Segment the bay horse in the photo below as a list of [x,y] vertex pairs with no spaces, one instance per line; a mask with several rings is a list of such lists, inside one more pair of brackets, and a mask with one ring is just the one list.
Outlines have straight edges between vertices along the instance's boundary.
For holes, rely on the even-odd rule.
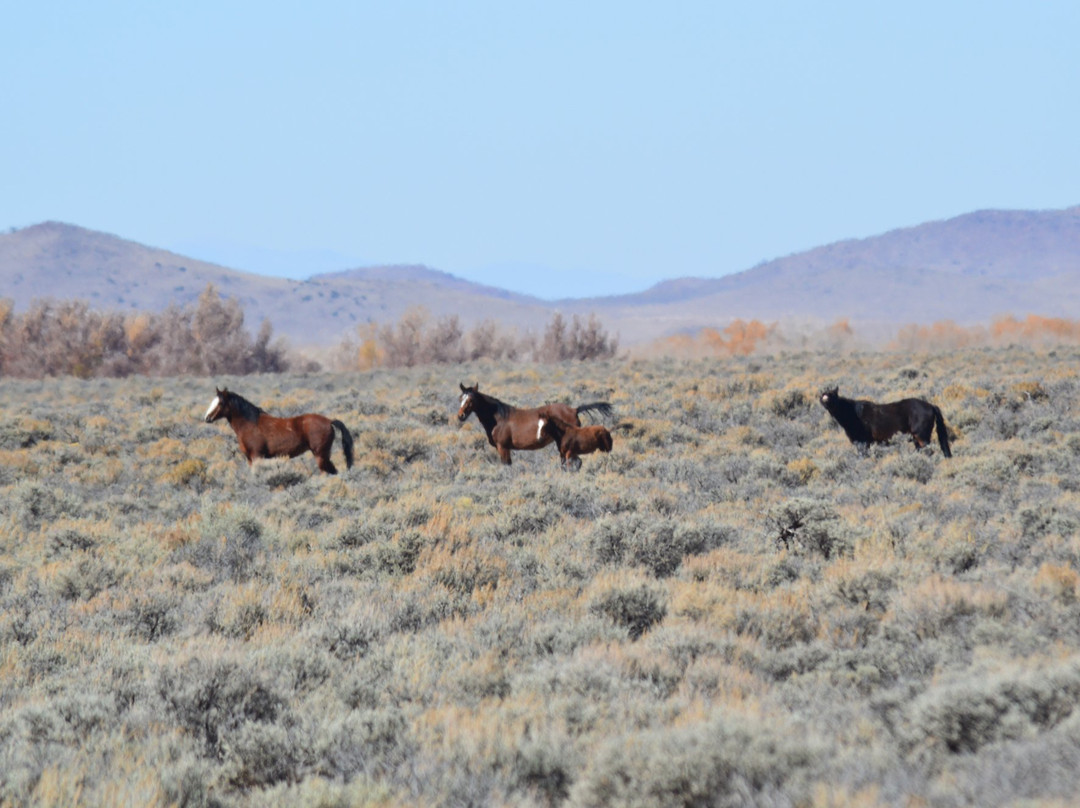
[[340,420],[332,420],[320,414],[311,413],[285,418],[274,417],[236,393],[215,388],[216,393],[204,417],[208,424],[225,417],[238,438],[240,447],[250,465],[257,459],[284,456],[295,457],[310,450],[316,459],[319,469],[330,474],[336,474],[337,470],[330,457],[335,427],[341,431],[343,448],[347,469],[353,465],[353,439],[348,429]]
[[936,427],[939,444],[945,458],[951,457],[946,427],[940,409],[926,400],[915,398],[908,398],[895,402],[880,404],[867,400],[854,400],[840,396],[837,386],[823,391],[820,399],[823,406],[844,430],[850,441],[855,444],[867,445],[872,442],[885,443],[897,432],[909,433],[916,448],[922,448],[930,442],[932,430]]
[[462,392],[457,419],[462,423],[474,412],[485,430],[490,444],[497,449],[501,462],[507,465],[511,465],[511,450],[533,450],[543,448],[555,439],[547,434],[540,434],[538,427],[540,418],[557,417],[574,426],[580,426],[579,413],[595,411],[606,417],[612,416],[612,406],[607,402],[596,402],[575,407],[561,403],[551,403],[536,408],[520,409],[480,392],[478,383],[469,388],[459,383]]
[[537,439],[547,435],[557,443],[563,466],[567,467],[568,462],[573,461],[574,468],[580,468],[581,462],[579,455],[596,451],[611,452],[613,444],[612,436],[604,425],[593,425],[577,427],[555,416],[546,417],[541,416],[538,421]]

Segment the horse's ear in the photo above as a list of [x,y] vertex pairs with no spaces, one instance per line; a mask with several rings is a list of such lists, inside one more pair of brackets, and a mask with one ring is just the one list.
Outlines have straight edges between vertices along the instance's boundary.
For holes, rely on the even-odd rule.
[[465,384],[459,382],[459,386],[462,392],[463,393],[467,392],[467,388],[463,385]]

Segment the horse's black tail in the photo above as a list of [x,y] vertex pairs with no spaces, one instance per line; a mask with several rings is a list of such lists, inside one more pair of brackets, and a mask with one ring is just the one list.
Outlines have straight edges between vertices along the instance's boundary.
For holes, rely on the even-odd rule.
[[576,413],[580,415],[582,412],[595,411],[605,418],[609,418],[613,416],[613,409],[609,402],[595,402],[576,407]]
[[342,446],[346,462],[347,468],[351,468],[353,464],[354,456],[353,450],[354,448],[352,435],[342,421],[338,420],[332,420],[332,425],[340,430],[342,437]]
[[945,457],[951,457],[951,453],[946,428],[943,417],[939,408],[935,405],[933,408],[936,428],[939,442],[942,452]]

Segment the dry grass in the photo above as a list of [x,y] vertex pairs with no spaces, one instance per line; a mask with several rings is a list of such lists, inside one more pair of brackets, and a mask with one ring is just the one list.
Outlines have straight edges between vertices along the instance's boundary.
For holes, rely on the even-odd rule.
[[[1067,805],[1080,783],[1080,482],[1079,353],[1001,348],[913,357],[890,353],[618,362],[517,367],[492,363],[354,374],[167,380],[0,380],[0,803],[184,805],[860,805]],[[477,423],[452,424],[459,381],[478,381],[482,389],[513,403],[612,401],[618,413],[613,454],[586,457],[579,473],[562,472],[554,449],[515,454],[512,468],[501,467]],[[200,422],[217,382],[282,415],[315,409],[345,422],[357,438],[357,464],[336,478],[316,473],[312,458],[268,461],[249,470],[228,427]],[[835,383],[848,395],[886,400],[914,394],[938,402],[953,433],[953,459],[900,442],[859,454],[817,403],[817,391]]]

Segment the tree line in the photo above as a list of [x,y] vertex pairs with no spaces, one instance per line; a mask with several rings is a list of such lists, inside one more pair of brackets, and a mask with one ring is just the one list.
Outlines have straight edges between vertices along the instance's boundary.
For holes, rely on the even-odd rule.
[[162,376],[236,374],[285,371],[290,367],[284,342],[273,340],[271,323],[264,320],[254,338],[244,326],[243,310],[235,298],[222,298],[210,284],[194,303],[182,307],[173,305],[159,313],[98,312],[82,300],[38,300],[24,313],[15,313],[12,300],[0,300],[0,375],[30,378],[59,376],[94,377],[120,377],[135,374]]
[[[98,311],[82,300],[36,300],[25,313],[16,312],[12,300],[0,299],[0,376],[31,378],[56,377],[121,377],[136,374],[159,377],[237,375],[319,369],[318,362],[291,353],[282,339],[274,340],[271,322],[264,319],[254,337],[245,325],[243,309],[236,298],[223,298],[210,284],[196,301],[184,306],[172,305],[160,313]],[[339,370],[362,370],[377,367],[405,367],[423,364],[454,363],[482,359],[546,362],[604,359],[615,356],[618,345],[595,316],[566,318],[556,312],[540,336],[505,329],[489,320],[466,331],[457,315],[433,319],[424,308],[410,309],[396,323],[366,325],[338,345],[330,362]]]
[[347,337],[338,347],[333,362],[340,369],[364,370],[376,367],[409,367],[426,364],[458,363],[483,359],[545,363],[612,359],[618,351],[618,338],[611,336],[594,313],[583,319],[576,314],[568,320],[560,313],[554,313],[541,335],[504,328],[492,320],[484,320],[466,331],[457,315],[447,315],[434,319],[424,307],[416,307],[407,311],[397,322],[383,325],[369,324],[358,328],[355,338]]

